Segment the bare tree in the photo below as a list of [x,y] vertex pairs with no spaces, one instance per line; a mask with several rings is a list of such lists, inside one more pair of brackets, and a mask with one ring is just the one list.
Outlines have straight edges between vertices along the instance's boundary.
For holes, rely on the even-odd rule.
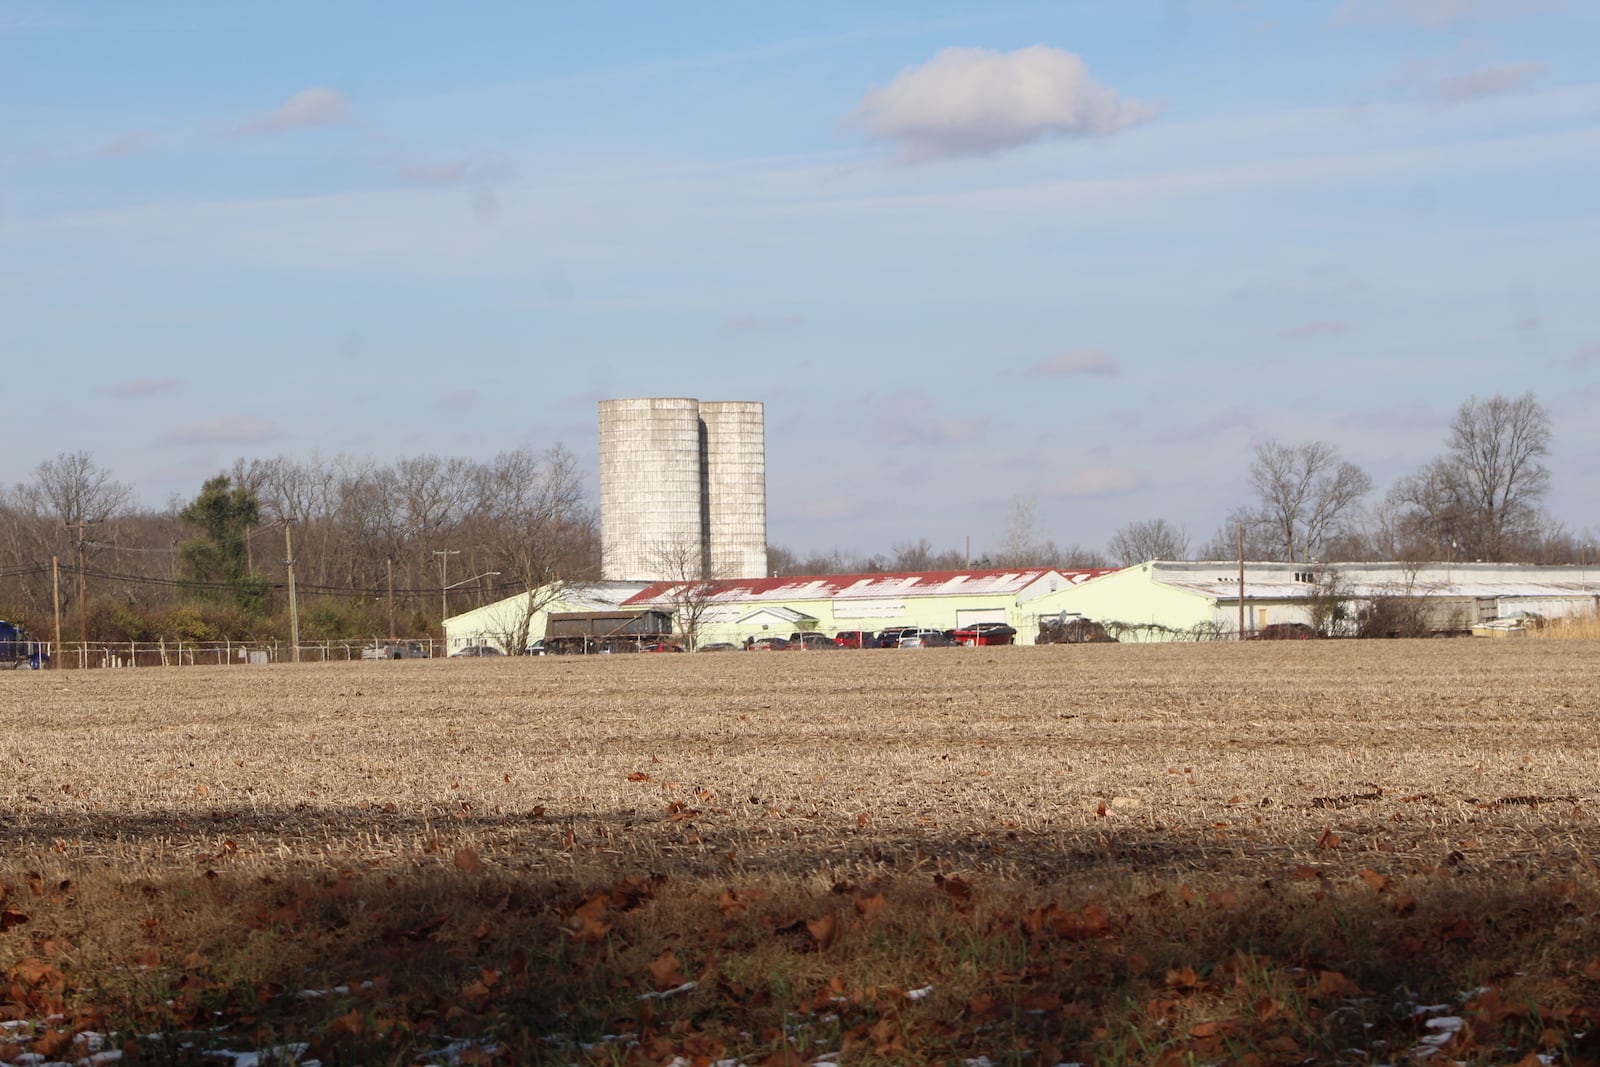
[[1446,462],[1453,472],[1469,550],[1476,558],[1503,560],[1517,537],[1535,531],[1539,525],[1539,505],[1548,489],[1549,471],[1542,461],[1549,453],[1550,429],[1548,412],[1529,392],[1515,399],[1497,395],[1481,402],[1475,396],[1462,404],[1451,426]]
[[648,563],[656,571],[670,576],[664,598],[671,606],[677,628],[688,651],[695,652],[703,619],[719,592],[718,575],[707,573],[701,542],[696,538],[686,538],[664,541],[651,545],[648,552]]
[[1502,561],[1514,556],[1533,557],[1548,556],[1552,528],[1538,507],[1549,486],[1549,471],[1542,461],[1549,453],[1550,432],[1548,411],[1529,393],[1514,399],[1498,395],[1487,400],[1469,399],[1458,410],[1448,436],[1446,453],[1395,485],[1388,497],[1400,536],[1414,553],[1432,559],[1443,553],[1471,559]]
[[892,558],[889,562],[890,569],[898,571],[926,571],[959,569],[965,565],[965,557],[961,552],[954,550],[936,553],[927,537],[914,541],[901,542],[891,545]]
[[1035,498],[1019,495],[1012,497],[1009,522],[998,548],[991,558],[995,566],[1006,567],[1025,567],[1037,565],[1041,552],[1037,522],[1037,503]]
[[1189,546],[1188,535],[1182,527],[1172,525],[1164,519],[1136,521],[1121,528],[1114,534],[1108,545],[1108,554],[1122,566],[1129,566],[1149,560],[1183,560],[1188,558]]
[[1271,559],[1276,555],[1272,539],[1273,529],[1265,522],[1261,511],[1247,508],[1235,508],[1209,540],[1198,549],[1198,557],[1205,560],[1232,560],[1238,557],[1242,548],[1243,558],[1256,560]]
[[1250,480],[1259,497],[1259,523],[1270,531],[1269,544],[1274,555],[1290,562],[1310,560],[1321,554],[1325,542],[1334,534],[1371,488],[1371,478],[1356,465],[1341,459],[1336,447],[1316,440],[1292,447],[1270,440],[1255,447]]
[[81,523],[102,523],[127,510],[131,499],[131,489],[111,479],[110,472],[96,464],[91,453],[81,451],[72,453],[60,453],[55,459],[42,462],[33,472],[31,482],[21,487],[21,497],[33,503],[36,512],[48,514],[68,527]]
[[584,502],[582,480],[574,454],[557,445],[540,456],[524,448],[499,454],[482,472],[484,547],[499,570],[502,584],[512,583],[525,590],[516,609],[505,617],[498,637],[509,654],[518,654],[528,647],[532,618],[558,596],[566,581],[591,578],[594,570],[585,554],[593,542],[593,520]]

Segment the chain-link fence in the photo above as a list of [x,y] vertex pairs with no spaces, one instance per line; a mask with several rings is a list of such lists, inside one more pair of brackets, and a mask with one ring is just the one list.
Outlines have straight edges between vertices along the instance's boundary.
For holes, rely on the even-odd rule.
[[[286,642],[213,641],[209,642],[160,641],[152,642],[65,642],[58,651],[47,643],[40,643],[47,656],[30,664],[55,669],[88,669],[149,667],[257,665],[296,662],[295,647]],[[400,642],[328,642],[302,643],[298,648],[298,662],[335,662],[373,660],[439,658],[446,655],[443,641],[423,639]]]

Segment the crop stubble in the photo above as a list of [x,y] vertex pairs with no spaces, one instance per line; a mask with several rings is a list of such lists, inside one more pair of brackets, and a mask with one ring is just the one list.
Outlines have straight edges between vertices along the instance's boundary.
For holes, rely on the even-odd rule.
[[1353,847],[1438,862],[1468,838],[1484,857],[1593,843],[1593,820],[1586,814],[1600,751],[1593,693],[1600,643],[1493,643],[1464,641],[1062,648],[375,663],[24,674],[8,678],[3,832],[8,855],[62,847],[87,857],[135,847],[152,863],[214,852],[219,834],[254,855],[321,863],[373,861],[428,840],[471,843],[516,868],[564,863],[566,833],[657,864],[794,870],[869,856],[933,856],[965,866],[1050,874],[1096,853],[1212,867],[1273,850],[1306,851],[1329,825]]
[[[1291,975],[1330,965],[1371,977],[1439,967],[1443,983],[1520,969],[1525,995],[1565,999],[1575,986],[1543,986],[1541,969],[1575,975],[1600,947],[1593,929],[1600,845],[1594,813],[1600,642],[1400,641],[598,657],[42,673],[0,677],[7,720],[0,796],[0,886],[72,884],[73,904],[26,903],[35,922],[0,936],[0,968],[58,942],[82,969],[127,966],[162,928],[165,957],[246,943],[236,917],[327,912],[312,957],[286,953],[235,980],[290,982],[309,967],[389,967],[368,943],[427,930],[429,979],[500,966],[517,944],[573,937],[575,906],[591,892],[647,873],[671,884],[675,898],[614,919],[616,944],[583,967],[554,947],[535,986],[549,993],[572,974],[559,1026],[617,1026],[612,1001],[664,948],[721,944],[724,964],[818,986],[856,965],[862,976],[897,969],[937,973],[945,1016],[1055,980],[929,949],[961,937],[1008,944],[1019,914],[1048,902],[1127,908],[1096,942],[1129,982],[1097,994],[1106,1005],[1161,991],[1162,968],[1206,967],[1248,940],[1262,953],[1305,957]],[[814,957],[794,957],[772,928],[831,913],[830,899],[878,890],[898,900],[900,949],[874,956],[865,931]],[[1170,1018],[1072,1029],[1071,1015],[1046,1014],[1056,1041],[1102,1056],[1106,1045],[1173,1033]],[[1266,1031],[1308,1047],[1347,1039],[1318,1013]],[[1499,908],[1521,917],[1490,936],[1493,918],[1465,941],[1451,932]],[[209,913],[184,886],[207,879],[220,902]],[[353,916],[347,897],[397,899]],[[283,887],[295,878],[323,887],[288,899]],[[454,923],[415,919],[441,907],[458,915]],[[730,1031],[762,1033],[750,1020],[729,1020]],[[1385,954],[1415,927],[1416,946]]]

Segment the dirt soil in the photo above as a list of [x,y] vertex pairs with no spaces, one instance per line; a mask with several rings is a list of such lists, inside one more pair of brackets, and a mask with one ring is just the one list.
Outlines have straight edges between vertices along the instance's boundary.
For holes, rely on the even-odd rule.
[[[146,901],[191,881],[233,885],[425,876],[540,887],[541,905],[574,944],[587,941],[579,901],[601,886],[676,884],[736,912],[727,893],[787,902],[760,915],[772,924],[843,893],[861,923],[873,919],[872,889],[924,884],[936,901],[989,891],[1028,906],[1046,898],[1120,906],[1119,894],[1213,905],[1336,889],[1382,895],[1390,915],[1462,913],[1464,923],[1537,882],[1566,903],[1563,958],[1530,962],[1577,973],[1600,946],[1587,900],[1599,882],[1600,643],[1453,640],[1009,648],[376,662],[6,674],[0,678],[0,901],[24,919],[0,928],[0,968],[57,953],[63,971],[105,971],[160,943],[168,961],[218,936],[196,929],[162,939],[131,926]],[[1316,954],[1349,950],[1342,974],[1361,970],[1354,934],[1316,944]],[[986,966],[978,963],[957,1007],[978,1013]],[[1088,1025],[1056,1036],[1074,1048],[1107,1038]],[[649,921],[670,935],[676,920],[663,911]],[[155,917],[175,929],[181,913],[161,906]],[[492,955],[479,925],[478,963]],[[1456,945],[1443,925],[1428,942]],[[811,930],[813,952],[833,942]]]

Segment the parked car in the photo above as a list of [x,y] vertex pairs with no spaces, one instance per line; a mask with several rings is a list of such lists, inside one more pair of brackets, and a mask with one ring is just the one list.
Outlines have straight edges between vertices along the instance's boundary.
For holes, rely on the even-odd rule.
[[738,651],[741,647],[730,642],[716,642],[699,646],[696,650],[698,652],[727,652]]
[[669,642],[657,642],[642,646],[639,651],[649,653],[680,653],[684,651],[679,645]]
[[861,649],[866,648],[876,648],[880,647],[877,635],[871,631],[855,630],[844,630],[837,633],[834,640],[841,648]]
[[780,651],[788,648],[789,643],[785,638],[774,636],[764,636],[753,640],[747,647],[749,651]]
[[841,647],[831,638],[824,634],[816,632],[798,632],[791,634],[787,646],[791,650],[837,650]]
[[551,652],[546,646],[542,638],[529,644],[524,651],[524,655],[537,656],[547,655]]
[[503,655],[499,648],[491,645],[473,645],[451,654],[451,658],[476,657],[497,657]]
[[899,647],[901,637],[907,634],[917,633],[917,627],[891,627],[878,632],[877,639],[879,647],[892,649]]
[[927,628],[909,628],[902,632],[898,639],[896,648],[950,647],[953,643],[952,639],[943,631]]
[[389,660],[429,658],[429,650],[426,643],[420,641],[386,640],[375,642],[362,649],[361,658],[365,660]]
[[996,622],[981,622],[969,626],[956,629],[951,635],[957,645],[971,646],[1010,645],[1014,643],[1016,630],[1007,624]]

